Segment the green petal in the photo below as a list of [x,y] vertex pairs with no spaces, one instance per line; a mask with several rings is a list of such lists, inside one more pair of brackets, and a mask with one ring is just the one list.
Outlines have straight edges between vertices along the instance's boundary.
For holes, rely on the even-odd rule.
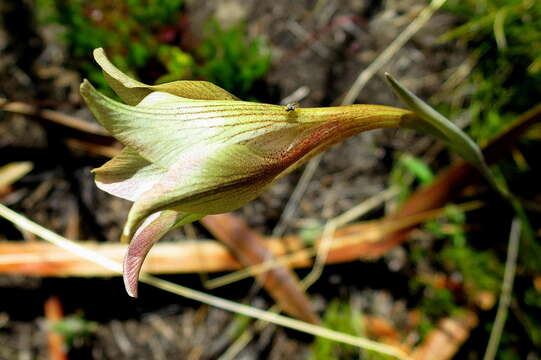
[[237,209],[258,196],[289,163],[282,164],[264,159],[253,151],[246,145],[233,145],[198,148],[186,154],[155,184],[153,188],[145,193],[135,202],[130,210],[122,235],[123,239],[129,240],[133,235],[135,231],[146,218],[155,213],[164,210],[173,210],[185,213],[205,214],[203,215],[222,213]]
[[280,106],[247,102],[215,100],[211,101],[193,100],[162,93],[152,93],[137,106],[130,106],[115,101],[99,93],[86,79],[81,86],[81,94],[96,118],[111,134],[125,145],[133,149],[141,156],[150,161],[163,167],[168,167],[174,164],[178,158],[195,147],[202,147],[217,144],[238,143],[266,133],[288,128],[311,125],[291,120],[284,108]]
[[145,258],[153,245],[169,231],[172,229],[200,219],[203,216],[192,214],[185,214],[167,210],[156,214],[155,216],[148,218],[136,232],[129,246],[123,262],[123,277],[126,290],[130,296],[137,297],[138,281],[140,271]]
[[297,162],[304,159],[307,154],[314,154],[323,150],[344,138],[359,132],[356,123],[330,122],[278,131],[254,137],[241,143],[227,144],[207,144],[203,146],[195,146],[185,152],[160,180],[155,185],[152,189],[142,195],[134,204],[130,211],[122,236],[129,239],[142,221],[153,213],[167,209],[171,209],[185,213],[214,214],[233,211],[260,195],[265,188],[285,172],[295,167]]
[[178,81],[156,85],[147,85],[131,78],[122,72],[110,62],[102,48],[98,48],[94,50],[94,57],[102,69],[105,77],[108,83],[124,102],[130,105],[136,105],[146,96],[154,91],[162,91],[175,95],[192,99],[213,100],[237,100],[238,98],[221,88],[209,82],[203,81]]
[[142,194],[150,189],[166,172],[166,170],[149,162],[140,156],[132,149],[126,147],[115,157],[100,167],[92,170],[95,175],[95,180],[97,187],[106,192],[124,199],[135,201]]

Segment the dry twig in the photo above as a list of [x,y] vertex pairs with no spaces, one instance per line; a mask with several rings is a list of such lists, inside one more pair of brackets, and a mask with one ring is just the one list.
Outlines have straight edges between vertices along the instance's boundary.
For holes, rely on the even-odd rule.
[[69,128],[85,133],[108,138],[110,137],[106,131],[98,125],[87,122],[75,117],[53,110],[42,109],[23,102],[11,102],[4,98],[0,98],[0,110],[19,114],[33,116]]
[[13,162],[0,167],[0,194],[9,186],[23,177],[33,169],[33,163],[28,161],[22,162]]
[[[206,216],[200,221],[212,234],[229,248],[244,266],[253,266],[273,258],[273,254],[265,245],[263,237],[249,228],[245,222],[233,214],[224,214]],[[319,323],[319,318],[312,309],[309,299],[300,285],[297,276],[288,267],[280,266],[265,273],[261,273],[257,276],[258,280],[286,313],[311,323]]]
[[361,72],[350,89],[346,94],[342,103],[345,105],[349,104],[353,104],[355,100],[366,84],[406,43],[418,31],[429,21],[432,16],[447,0],[433,0],[427,7],[422,10],[419,14],[395,39],[385,50],[381,52],[375,60],[366,68]]

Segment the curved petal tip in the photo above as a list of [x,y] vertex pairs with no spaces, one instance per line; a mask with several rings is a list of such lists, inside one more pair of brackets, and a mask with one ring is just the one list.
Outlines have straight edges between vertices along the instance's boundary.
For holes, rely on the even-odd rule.
[[127,293],[130,297],[137,298],[138,294],[138,284],[139,272],[143,262],[144,258],[136,258],[126,255],[124,259],[123,268],[124,266],[123,277],[125,288]]
[[148,253],[154,244],[170,229],[173,222],[170,218],[175,218],[167,213],[165,219],[169,221],[164,221],[164,214],[156,213],[146,219],[135,233],[124,258],[123,265],[123,278],[125,287],[128,295],[135,298],[138,293],[138,284],[139,274],[144,261]]
[[170,230],[175,227],[183,225],[201,218],[201,215],[179,213],[171,210],[167,210],[150,215],[137,230],[134,235],[128,247],[123,263],[123,279],[126,290],[129,296],[136,298],[138,294],[138,285],[139,275],[144,261],[152,246]]

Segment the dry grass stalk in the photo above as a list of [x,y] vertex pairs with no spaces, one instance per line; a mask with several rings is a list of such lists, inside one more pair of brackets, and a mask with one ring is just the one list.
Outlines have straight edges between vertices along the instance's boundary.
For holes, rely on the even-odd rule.
[[[51,244],[40,242],[0,241],[0,273],[22,274],[40,276],[114,276],[118,273],[102,267]],[[157,274],[180,273],[215,272],[237,270],[243,267],[225,246],[213,240],[200,240],[174,243],[158,243],[151,252],[143,268],[144,272]],[[387,222],[383,224],[377,221],[356,224],[336,231],[333,242],[327,258],[327,263],[334,263],[374,257],[381,255],[387,248],[379,246],[378,242],[386,232],[392,232],[398,228],[425,221],[441,214],[445,209],[438,209],[433,211],[403,219],[393,224]],[[294,236],[281,239],[266,239],[264,245],[279,261],[287,263],[288,267],[307,267],[312,265],[312,258],[317,252],[317,248],[304,248],[302,239]],[[127,245],[116,243],[95,243],[84,241],[77,244],[116,261],[121,261]],[[361,255],[355,254],[354,258],[347,250],[359,242],[363,243],[365,252]],[[255,266],[242,270],[249,276],[258,271],[266,271],[274,266],[275,262],[270,262],[271,267],[260,270]],[[468,203],[469,208],[474,208],[479,203]],[[222,217],[222,221],[227,221],[230,217]],[[388,230],[381,230],[383,225]],[[293,254],[287,254],[292,249]]]
[[[267,248],[263,237],[255,231],[251,230],[243,220],[232,214],[208,215],[200,221],[212,234],[229,248],[240,262],[246,266],[252,266],[266,261],[273,257],[272,252]],[[319,318],[313,310],[310,302],[302,287],[296,274],[286,267],[279,266],[257,276],[257,280],[261,283],[282,309],[287,313],[298,318],[311,323],[319,323]]]
[[[73,276],[93,277],[98,276],[115,276],[119,274],[87,260],[81,259],[77,256],[54,245],[42,242],[0,241],[0,273],[23,274],[27,275],[56,277]],[[203,241],[198,242],[164,243],[156,245],[143,268],[144,272],[159,274],[180,273],[213,272],[239,269],[241,266],[224,246],[214,241]],[[86,241],[78,243],[86,248],[121,263],[127,245],[115,243],[94,243]]]
[[0,167],[0,194],[4,193],[9,186],[23,177],[33,169],[33,163],[28,161],[23,162],[13,162]]
[[76,117],[52,110],[42,109],[23,102],[11,102],[4,98],[0,98],[0,110],[24,115],[33,116],[77,131],[102,137],[110,138],[106,131],[99,126],[82,120]]

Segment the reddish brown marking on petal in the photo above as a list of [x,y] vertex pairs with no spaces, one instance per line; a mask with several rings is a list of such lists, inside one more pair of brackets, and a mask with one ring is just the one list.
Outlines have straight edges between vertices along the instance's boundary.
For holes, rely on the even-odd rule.
[[138,280],[140,271],[145,258],[154,244],[169,231],[174,224],[177,217],[177,213],[170,211],[161,213],[147,219],[136,232],[129,246],[123,262],[123,278],[126,290],[129,296],[133,297],[137,297],[138,289]]

